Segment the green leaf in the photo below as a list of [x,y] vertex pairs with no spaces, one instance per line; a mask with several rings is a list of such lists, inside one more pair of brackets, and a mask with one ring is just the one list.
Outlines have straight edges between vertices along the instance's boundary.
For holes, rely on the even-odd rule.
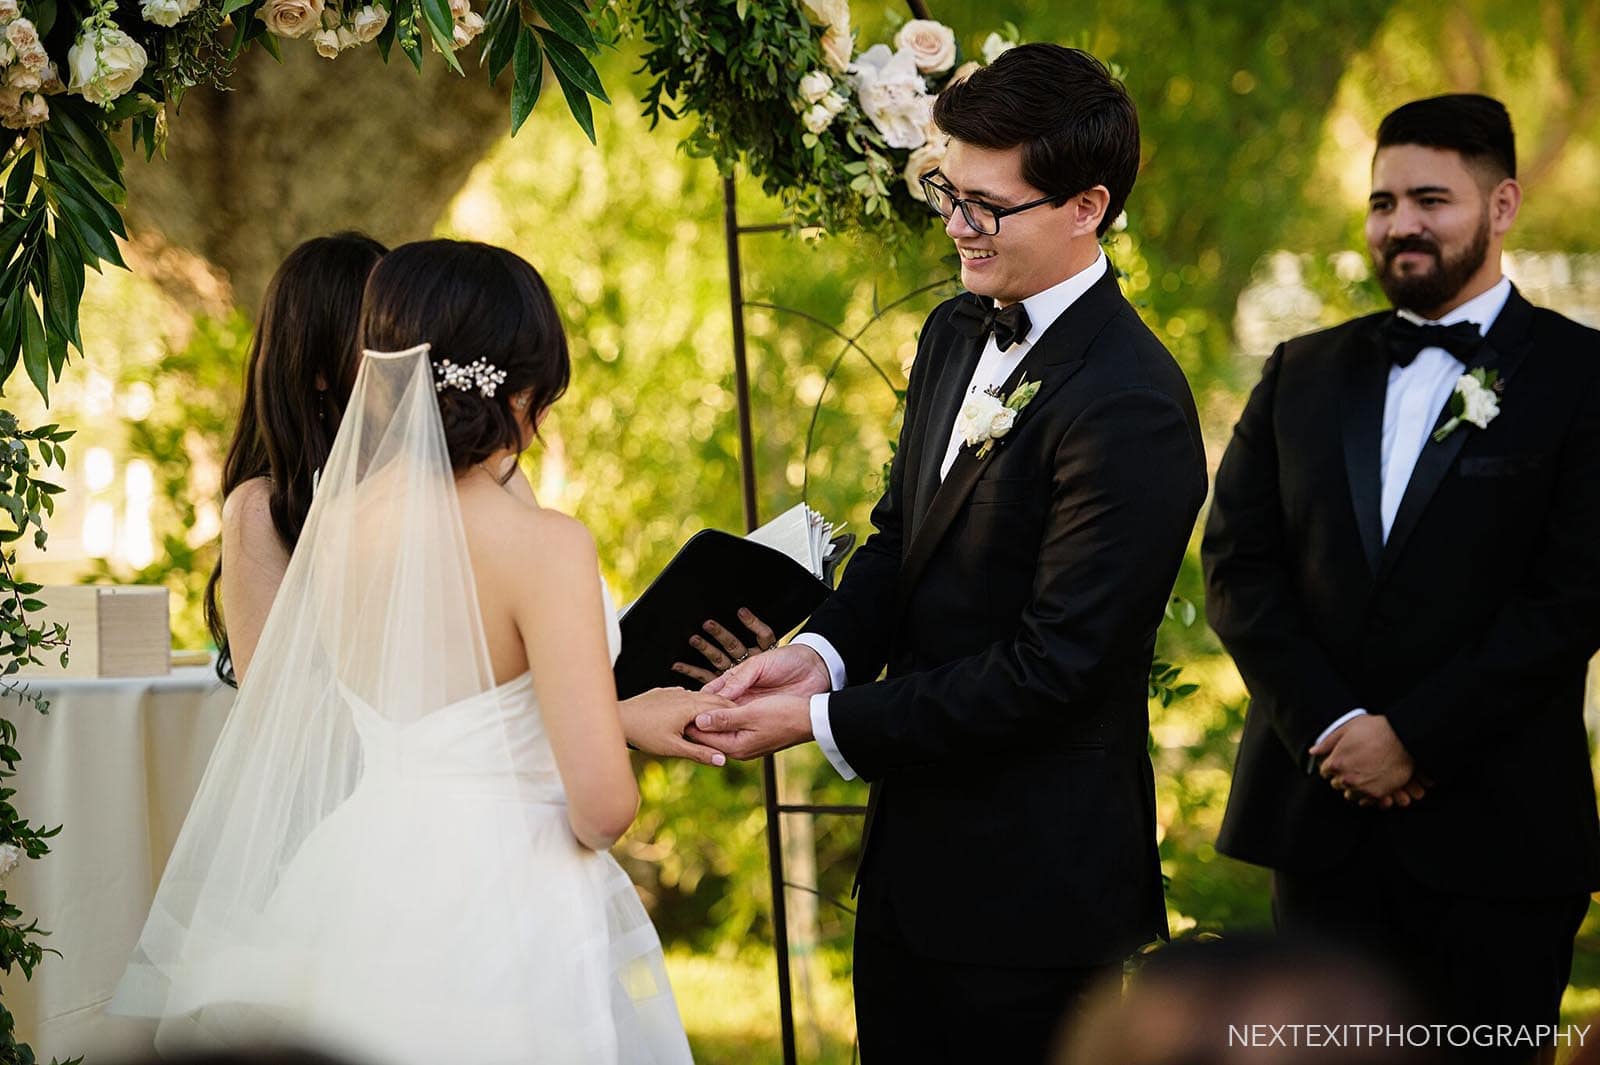
[[49,357],[46,345],[43,324],[32,299],[25,295],[22,304],[22,360],[29,377],[44,400],[48,403],[49,369]]
[[550,25],[552,29],[566,41],[578,48],[591,50],[597,47],[593,33],[586,19],[563,0],[534,0],[534,6]]
[[587,93],[564,74],[560,67],[552,64],[559,85],[574,117],[593,145],[596,141],[592,110]]
[[449,66],[458,73],[464,73],[455,54],[453,41],[454,25],[454,18],[448,6],[448,0],[419,0],[428,29]]
[[537,28],[552,65],[564,87],[569,80],[589,94],[606,103],[610,103],[597,73],[587,57],[577,48],[558,34],[541,27]]
[[222,12],[222,16],[226,18],[240,10],[250,6],[255,0],[224,0]]
[[120,212],[107,200],[87,184],[82,177],[70,168],[57,167],[47,183],[53,186],[58,196],[69,197],[93,214],[108,233],[125,238],[127,234]]
[[389,59],[391,48],[395,40],[398,26],[398,20],[391,11],[391,16],[386,22],[379,35],[374,42],[383,61],[387,63]]
[[57,19],[57,0],[34,0],[29,9],[29,13],[34,24],[39,37],[44,38],[54,26]]
[[491,31],[490,44],[486,59],[488,76],[491,84],[495,83],[508,64],[512,62],[519,41],[524,31],[520,19],[520,14],[514,9],[509,11],[496,23]]
[[102,118],[95,106],[63,94],[52,98],[50,128],[60,128],[95,166],[121,186],[123,162],[120,154],[105,131],[97,124]]
[[[27,203],[28,195],[35,169],[36,151],[27,151],[16,160],[5,185],[4,200],[8,209],[20,215]],[[5,261],[9,257],[0,252],[0,261]]]
[[420,36],[414,32],[408,36],[397,37],[403,51],[411,61],[415,69],[420,73],[423,68],[423,57]]
[[538,40],[530,28],[523,26],[517,34],[513,60],[513,85],[511,105],[512,136],[516,134],[532,110],[542,90],[543,65],[541,48]]

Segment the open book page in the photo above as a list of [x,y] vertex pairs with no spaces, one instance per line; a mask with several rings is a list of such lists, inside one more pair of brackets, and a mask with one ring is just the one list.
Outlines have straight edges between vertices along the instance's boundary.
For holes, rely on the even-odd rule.
[[837,528],[802,502],[795,505],[747,535],[746,539],[783,552],[820,578],[823,571],[823,559],[830,541]]

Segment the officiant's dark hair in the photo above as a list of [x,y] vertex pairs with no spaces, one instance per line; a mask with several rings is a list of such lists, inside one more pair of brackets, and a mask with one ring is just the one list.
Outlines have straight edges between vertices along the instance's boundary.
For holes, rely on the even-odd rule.
[[530,264],[510,251],[487,244],[440,239],[405,244],[389,253],[369,277],[361,317],[360,344],[370,350],[398,351],[428,342],[437,380],[439,364],[446,359],[461,367],[481,360],[506,375],[492,396],[483,396],[477,388],[444,387],[437,394],[452,467],[460,472],[505,447],[526,447],[510,397],[531,389],[530,410],[536,419],[565,392],[571,375],[567,341],[553,298],[541,276]]
[[[313,474],[325,464],[360,362],[356,336],[363,290],[369,273],[387,249],[363,233],[345,232],[309,240],[292,250],[268,282],[250,349],[240,416],[223,465],[222,488],[224,499],[247,480],[269,478],[268,510],[277,535],[287,549],[294,549],[311,504]],[[215,670],[224,683],[235,684],[229,643],[218,597],[221,574],[220,557],[206,585],[203,605],[206,624],[218,650]]]
[[957,84],[944,88],[934,103],[934,121],[948,136],[992,151],[1022,147],[1022,177],[1032,186],[1062,202],[1099,184],[1107,187],[1109,202],[1096,232],[1102,237],[1124,208],[1138,173],[1140,152],[1137,110],[1126,90],[1101,61],[1085,51],[1047,43],[1031,43],[1013,47]]
[[1477,164],[1497,182],[1503,179],[1516,177],[1515,139],[1509,113],[1500,101],[1484,95],[1467,93],[1442,95],[1410,102],[1391,111],[1380,123],[1377,136],[1377,149],[1399,145],[1412,145],[1457,151],[1468,164]]

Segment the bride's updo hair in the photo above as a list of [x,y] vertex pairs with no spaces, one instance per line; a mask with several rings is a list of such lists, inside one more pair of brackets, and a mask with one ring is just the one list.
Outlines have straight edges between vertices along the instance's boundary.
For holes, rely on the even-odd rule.
[[428,342],[436,381],[445,379],[439,368],[446,360],[460,368],[480,361],[505,375],[488,397],[477,388],[444,387],[437,393],[451,464],[459,472],[505,447],[520,449],[531,441],[524,439],[510,399],[531,388],[529,411],[535,420],[565,391],[571,375],[566,339],[551,294],[536,269],[514,253],[488,244],[440,239],[410,243],[391,250],[369,276],[363,299],[359,343],[364,350],[401,351]]

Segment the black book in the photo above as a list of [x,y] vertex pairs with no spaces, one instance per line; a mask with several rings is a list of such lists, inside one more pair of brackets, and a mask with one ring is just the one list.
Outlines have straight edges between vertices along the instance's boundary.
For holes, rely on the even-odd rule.
[[[694,653],[688,642],[709,618],[740,633],[737,610],[746,606],[781,636],[797,627],[821,604],[831,590],[829,583],[782,550],[725,532],[707,529],[693,535],[620,619],[622,649],[614,668],[619,698],[625,699],[657,687],[684,687],[688,679],[671,669],[673,663],[692,660]],[[818,566],[829,575],[854,540],[848,534],[834,539]]]

